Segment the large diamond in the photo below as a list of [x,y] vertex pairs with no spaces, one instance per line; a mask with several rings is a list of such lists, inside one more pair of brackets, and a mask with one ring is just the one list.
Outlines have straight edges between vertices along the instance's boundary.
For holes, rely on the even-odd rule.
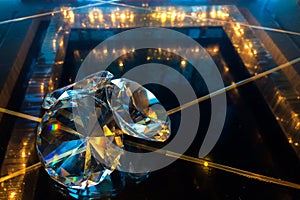
[[84,189],[103,185],[111,182],[111,174],[118,166],[123,150],[123,143],[122,134],[125,133],[135,137],[153,141],[164,141],[170,136],[170,121],[165,110],[152,93],[137,83],[126,79],[119,79],[111,80],[114,76],[106,71],[102,71],[91,75],[80,81],[49,93],[46,97],[43,103],[45,113],[37,130],[37,148],[39,156],[46,170],[52,179],[65,186],[72,189]]

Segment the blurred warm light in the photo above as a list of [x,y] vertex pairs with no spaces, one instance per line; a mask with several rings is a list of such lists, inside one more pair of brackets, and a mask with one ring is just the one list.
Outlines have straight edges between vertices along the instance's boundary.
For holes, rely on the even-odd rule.
[[181,62],[181,67],[184,67],[182,68],[186,67],[186,62],[187,61],[183,60]]
[[120,16],[121,21],[125,21],[126,20],[126,16],[125,13],[122,13]]
[[215,10],[212,10],[210,13],[210,17],[215,18],[216,18],[217,14]]
[[229,68],[226,66],[224,66],[224,72],[227,72],[225,73],[229,72]]
[[62,16],[63,14],[64,19],[67,19],[70,23],[74,23],[75,19],[75,15],[71,8],[67,7],[62,7],[61,10]]
[[114,22],[116,21],[116,15],[113,13],[111,13],[111,21]]
[[62,39],[59,44],[60,47],[63,47],[64,43],[64,41]]
[[56,51],[56,39],[53,39],[52,41],[52,45],[53,51]]
[[300,127],[300,122],[297,122],[296,127],[295,125],[295,129],[299,129]]
[[164,11],[161,15],[161,22],[164,23],[165,23],[167,19],[167,15]]
[[214,54],[215,53],[219,52],[219,47],[214,47],[213,50]]
[[14,199],[16,196],[16,192],[11,192],[9,195],[10,200],[11,199]]
[[208,167],[208,162],[205,161],[204,164],[205,167]]

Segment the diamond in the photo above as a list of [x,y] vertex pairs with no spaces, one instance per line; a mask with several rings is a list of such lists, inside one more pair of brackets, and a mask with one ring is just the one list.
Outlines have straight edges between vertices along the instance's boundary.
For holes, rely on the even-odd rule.
[[108,87],[107,92],[108,101],[115,117],[117,123],[124,133],[135,137],[142,138],[148,140],[155,141],[159,141],[163,142],[169,137],[170,133],[170,121],[166,111],[155,96],[148,90],[136,82],[123,78],[110,81],[114,84],[112,88]]
[[[37,130],[37,149],[40,159],[51,178],[60,184],[70,189],[79,189],[83,190],[88,188],[92,191],[97,191],[104,187],[104,183],[109,190],[113,190],[112,187],[107,187],[107,184],[112,182],[112,174],[119,165],[123,150],[123,133],[146,140],[163,142],[170,136],[170,121],[165,110],[160,104],[156,97],[148,90],[137,83],[127,79],[112,79],[113,75],[109,72],[105,71],[101,71],[86,77],[82,80],[49,93],[45,98],[43,105],[45,112]],[[122,183],[121,179],[116,181]]]

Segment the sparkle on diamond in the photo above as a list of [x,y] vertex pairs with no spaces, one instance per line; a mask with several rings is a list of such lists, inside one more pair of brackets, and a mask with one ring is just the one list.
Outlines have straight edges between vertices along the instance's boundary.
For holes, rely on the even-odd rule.
[[110,175],[119,164],[120,157],[122,156],[123,141],[122,134],[125,133],[132,136],[154,141],[164,141],[170,136],[170,121],[165,110],[153,94],[149,91],[135,82],[125,79],[119,79],[111,80],[114,76],[105,70],[91,75],[80,81],[54,91],[46,96],[43,105],[43,107],[46,111],[38,128],[37,133],[37,148],[39,156],[46,170],[52,179],[65,186],[75,189],[84,189],[92,186],[96,186],[106,181],[110,180]]

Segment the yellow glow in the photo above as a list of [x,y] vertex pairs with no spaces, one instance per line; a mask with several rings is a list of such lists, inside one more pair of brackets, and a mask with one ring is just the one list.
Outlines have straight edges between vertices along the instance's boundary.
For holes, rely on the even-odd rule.
[[161,21],[162,23],[166,22],[167,16],[167,14],[165,12],[161,14]]
[[129,19],[130,17],[130,22],[133,22],[135,17],[136,16],[132,13],[131,12]]
[[122,140],[120,136],[116,136],[115,139],[116,144],[120,147],[124,146],[123,145],[123,144]]
[[119,64],[120,67],[123,67],[124,65],[122,61],[120,61]]
[[59,44],[59,45],[61,48],[64,44],[63,40],[61,40]]
[[200,16],[202,18],[206,18],[207,17],[206,12],[202,12]]
[[94,18],[93,12],[89,12],[89,19],[91,23],[94,23],[95,19]]
[[224,66],[224,72],[229,72],[229,68],[226,66]]
[[205,167],[208,167],[208,162],[205,161],[204,164]]
[[213,50],[214,53],[217,53],[219,51],[219,47],[214,47]]
[[175,11],[174,10],[171,14],[171,21],[174,21],[176,17],[176,15],[177,15]]
[[235,35],[239,37],[240,35],[241,37],[241,32],[240,34],[239,30],[235,30]]
[[62,8],[64,18],[66,18],[67,14],[67,10],[63,9]]
[[54,52],[56,49],[56,39],[53,39],[52,41],[52,45]]
[[184,67],[186,66],[186,61],[184,60],[181,61],[181,66]]
[[151,110],[152,111],[149,111],[148,115],[150,118],[157,119],[157,114]]
[[122,13],[120,16],[121,21],[125,21],[126,17],[125,13]]
[[222,12],[221,16],[223,19],[229,17],[229,14],[225,12]]
[[22,158],[26,157],[26,152],[22,151],[21,153],[21,157],[24,157]]
[[24,147],[25,146],[29,144],[27,142],[23,142]]
[[292,138],[290,137],[289,136],[288,141],[291,145],[293,142]]
[[296,127],[295,125],[295,129],[299,129],[300,127],[300,122],[297,122]]
[[147,58],[148,62],[151,58],[149,55]]
[[294,143],[295,146],[299,146],[299,143],[297,142]]
[[9,198],[13,199],[14,198],[16,197],[16,192],[11,192],[9,196]]
[[183,21],[185,18],[185,14],[186,16],[185,12],[181,12],[183,13],[179,13],[177,17],[179,19],[177,20]]
[[240,28],[239,31],[243,36],[244,33],[244,29]]
[[75,19],[75,17],[74,12],[70,10],[69,13],[69,18],[71,23],[74,23]]
[[113,12],[111,15],[111,21],[114,22],[116,21],[116,16]]
[[214,10],[210,12],[210,16],[213,18],[216,18],[216,11]]
[[106,137],[110,136],[114,136],[114,133],[112,132],[111,131],[106,125],[104,127],[103,125],[103,130],[104,134]]

